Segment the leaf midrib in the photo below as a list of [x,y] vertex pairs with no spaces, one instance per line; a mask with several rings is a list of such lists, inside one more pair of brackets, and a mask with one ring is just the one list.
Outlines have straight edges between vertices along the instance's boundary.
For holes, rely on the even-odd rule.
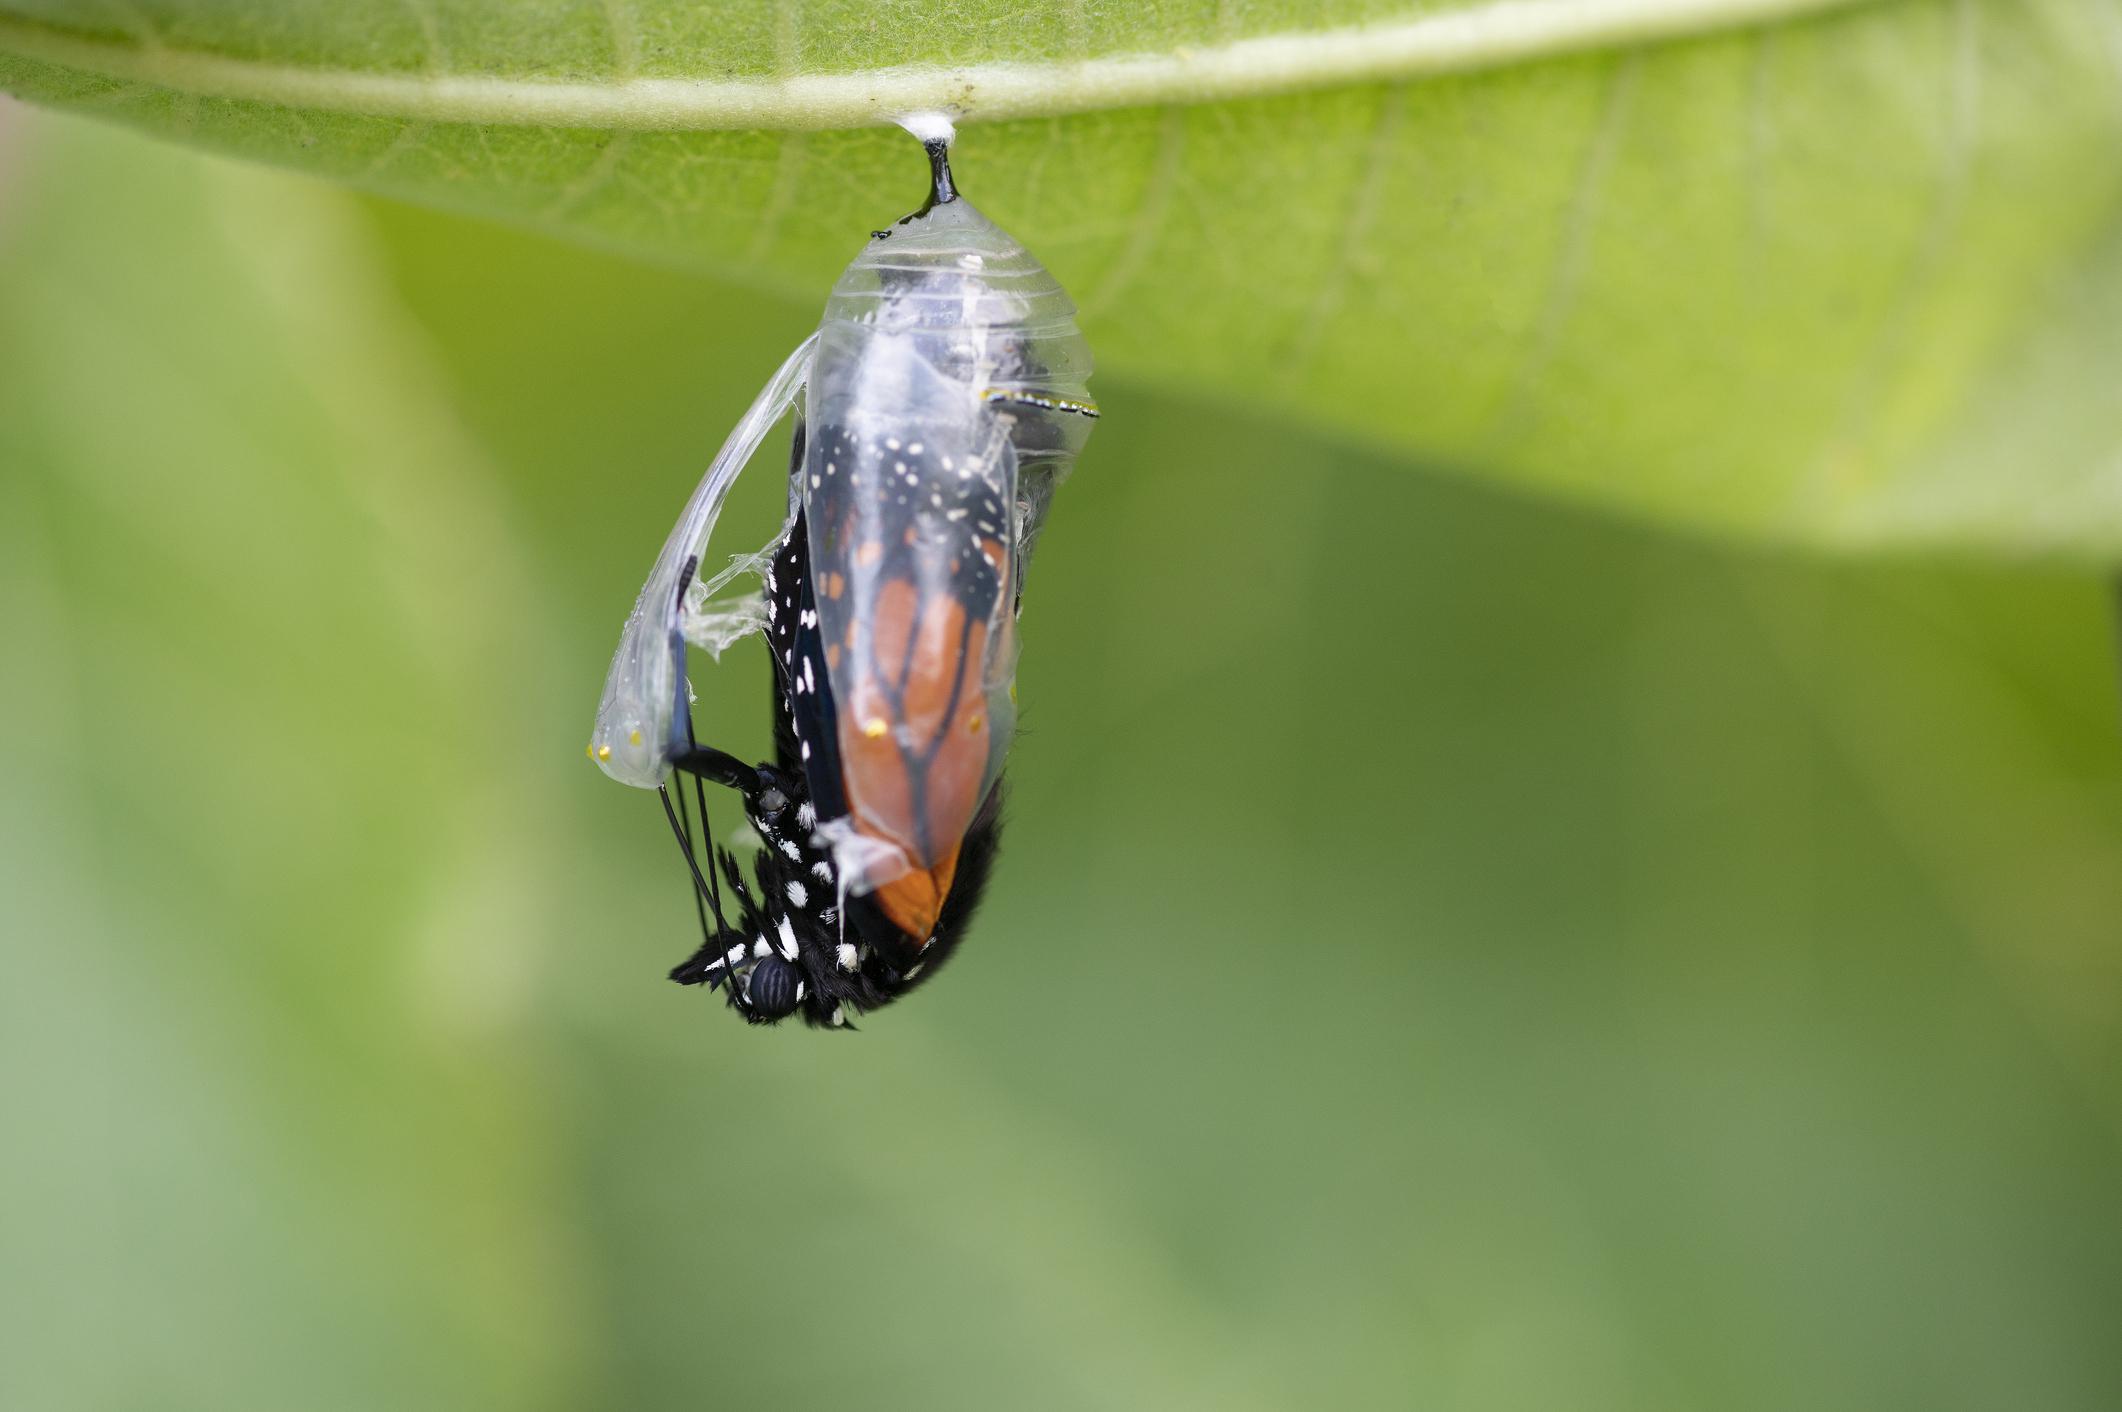
[[199,51],[85,35],[18,18],[0,19],[0,50],[86,73],[203,97],[256,101],[305,109],[421,121],[624,130],[827,129],[881,124],[909,111],[948,110],[965,120],[1020,118],[1128,107],[1224,100],[1494,68],[1588,51],[1694,37],[1871,4],[1879,0],[1489,0],[1473,7],[1391,23],[1255,36],[1211,46],[1044,62],[1002,61],[964,66],[920,65],[759,78],[613,78],[590,80],[333,69],[274,64]]

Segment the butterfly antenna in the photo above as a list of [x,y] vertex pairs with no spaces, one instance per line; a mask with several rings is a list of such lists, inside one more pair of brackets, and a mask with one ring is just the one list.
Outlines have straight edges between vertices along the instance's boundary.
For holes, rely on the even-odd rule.
[[[675,808],[668,785],[659,785],[658,792],[668,821],[691,873],[696,909],[705,945],[714,946],[727,926],[718,886],[712,883],[699,865],[690,815],[681,782]],[[696,748],[685,669],[686,649],[678,623],[685,595],[698,568],[698,555],[691,555],[683,563],[671,605],[671,649],[676,666],[675,710],[683,725],[684,737],[689,746]],[[702,834],[708,840],[710,870],[713,864],[712,839],[704,792],[696,777]],[[709,928],[708,911],[712,907],[716,927]]]
[[658,791],[667,819],[687,864],[691,877],[704,940],[711,943],[717,940],[721,930],[726,930],[727,925],[717,899],[714,907],[717,929],[712,933],[708,927],[707,910],[711,895],[707,882],[696,857],[689,817],[680,820],[684,809],[684,795],[680,790],[677,807],[673,806],[670,788],[659,785]]
[[[718,918],[722,918],[722,911],[719,880],[714,865],[715,836],[710,823],[704,779],[697,774],[693,774],[692,781],[700,818],[701,838],[708,855],[709,865],[706,872],[711,894],[710,899]],[[694,752],[698,752],[697,740],[694,736],[692,720],[688,711],[686,722],[687,740]]]

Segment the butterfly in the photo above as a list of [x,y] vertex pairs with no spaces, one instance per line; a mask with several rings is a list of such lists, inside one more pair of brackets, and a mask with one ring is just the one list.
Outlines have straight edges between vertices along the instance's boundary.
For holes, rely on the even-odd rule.
[[[1003,767],[1014,730],[1018,618],[1031,546],[1098,413],[1085,388],[1092,362],[1065,292],[1037,260],[960,196],[948,165],[949,131],[926,131],[932,183],[923,207],[873,237],[833,288],[819,330],[789,357],[737,425],[670,535],[628,620],[601,700],[589,754],[612,778],[661,791],[666,816],[684,851],[704,942],[672,978],[721,989],[747,1018],[767,1023],[796,1013],[828,1027],[897,998],[950,955],[979,905],[999,846]],[[776,759],[751,766],[694,740],[685,667],[688,643],[718,654],[751,631],[764,631],[773,657]],[[774,542],[703,583],[696,571],[729,488],[775,421],[798,404],[786,521]],[[707,782],[735,790],[762,845],[750,879],[707,828]],[[719,592],[741,573],[760,576],[762,594],[732,603]],[[693,777],[692,798],[670,782],[674,772]]]

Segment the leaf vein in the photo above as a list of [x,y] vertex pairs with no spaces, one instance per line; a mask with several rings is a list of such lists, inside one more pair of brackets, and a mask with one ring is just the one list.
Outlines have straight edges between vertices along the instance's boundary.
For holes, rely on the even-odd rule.
[[1296,383],[1310,369],[1329,321],[1344,301],[1349,278],[1364,261],[1365,248],[1377,219],[1385,182],[1393,164],[1406,107],[1405,87],[1395,84],[1383,93],[1371,132],[1364,168],[1352,188],[1343,222],[1343,237],[1289,351],[1284,372],[1286,381]]
[[759,216],[755,235],[747,250],[746,259],[753,263],[761,263],[772,249],[780,228],[796,201],[798,182],[804,155],[804,135],[790,130],[781,134],[773,183]]
[[398,133],[369,163],[353,176],[352,180],[357,183],[365,183],[378,177],[400,157],[412,150],[427,133],[430,125],[419,122],[408,122]]
[[203,51],[127,44],[20,17],[0,18],[0,49],[79,71],[215,97],[326,111],[439,122],[651,130],[830,128],[881,124],[907,112],[948,108],[966,120],[988,120],[1245,98],[1505,67],[1570,54],[1699,36],[1880,3],[1876,0],[1491,0],[1468,8],[1381,23],[1237,38],[1225,43],[1153,54],[1103,54],[1074,63],[1003,61],[957,66],[903,65],[848,72],[717,78],[637,78],[598,81],[318,68],[261,62]]
[[1981,119],[1979,32],[1975,0],[1953,0],[1952,56],[1945,70],[1943,128],[1938,144],[1936,189],[1923,227],[1864,354],[1856,362],[1840,414],[1834,418],[1809,474],[1798,480],[1791,509],[1804,513],[1849,506],[1879,468],[1872,463],[1894,373],[1906,364],[1911,341],[1963,225]]
[[1139,274],[1165,226],[1173,201],[1184,152],[1185,116],[1182,108],[1167,107],[1159,128],[1158,145],[1136,215],[1130,225],[1128,238],[1103,278],[1081,305],[1081,314],[1089,319],[1106,309]]
[[1491,427],[1491,441],[1500,443],[1522,432],[1524,418],[1575,308],[1592,252],[1592,233],[1604,184],[1622,140],[1642,61],[1640,50],[1624,56],[1610,72],[1594,134],[1588,144],[1565,213],[1541,307],[1532,322],[1519,361]]
[[639,66],[639,41],[626,0],[602,0],[613,53],[613,73],[622,80],[634,78]]
[[799,62],[799,18],[797,10],[798,0],[775,0],[774,13],[774,42],[777,73],[785,78],[795,73]]
[[577,180],[569,184],[541,214],[541,219],[557,219],[572,210],[612,180],[632,141],[633,133],[620,133],[607,142],[592,163]]
[[443,41],[439,17],[430,0],[401,0],[420,30],[426,50],[429,72],[437,77],[446,76],[450,70],[449,56]]

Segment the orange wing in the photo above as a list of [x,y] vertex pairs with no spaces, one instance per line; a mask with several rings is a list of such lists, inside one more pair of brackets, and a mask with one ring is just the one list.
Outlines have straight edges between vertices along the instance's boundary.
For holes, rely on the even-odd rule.
[[903,438],[867,439],[841,428],[824,427],[812,444],[807,499],[813,587],[834,712],[838,780],[813,784],[823,815],[829,801],[842,803],[855,831],[895,852],[904,869],[848,882],[855,891],[867,886],[893,923],[918,943],[927,941],[952,884],[960,842],[1000,770],[1013,722],[1007,691],[1015,575],[1009,515],[1014,482],[1012,458]]

